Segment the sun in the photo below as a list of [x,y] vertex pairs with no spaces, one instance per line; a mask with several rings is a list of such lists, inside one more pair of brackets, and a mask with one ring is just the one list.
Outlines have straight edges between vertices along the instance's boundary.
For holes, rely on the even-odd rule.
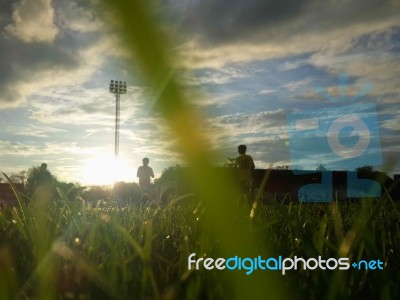
[[86,160],[83,167],[83,176],[82,180],[85,184],[96,185],[111,185],[115,182],[122,181],[130,182],[134,180],[134,171],[129,168],[129,161],[123,157],[115,158],[114,156],[106,154],[99,154],[95,156]]

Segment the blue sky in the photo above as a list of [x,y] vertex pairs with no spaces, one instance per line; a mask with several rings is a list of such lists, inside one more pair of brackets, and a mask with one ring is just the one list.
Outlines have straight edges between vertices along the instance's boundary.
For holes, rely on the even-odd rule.
[[[295,112],[318,115],[318,111],[331,110],[329,118],[344,111],[363,118],[362,110],[357,111],[357,104],[373,103],[376,107],[377,129],[371,136],[372,141],[363,158],[368,165],[372,155],[381,154],[382,162],[375,167],[387,169],[391,173],[400,173],[400,23],[399,19],[400,5],[398,1],[356,0],[338,1],[294,0],[230,0],[171,0],[154,2],[161,26],[174,37],[173,54],[179,58],[176,67],[194,108],[204,112],[208,127],[199,129],[209,133],[214,147],[221,152],[221,166],[227,157],[235,157],[237,144],[245,143],[258,168],[285,165],[300,165],[313,170],[321,163],[331,169],[351,169],[346,161],[332,158],[329,148],[316,146],[299,137],[291,141],[288,132],[288,116]],[[0,0],[0,170],[8,174],[17,173],[46,161],[53,174],[60,179],[87,184],[110,182],[111,164],[110,159],[114,152],[114,129],[115,97],[107,91],[111,79],[127,81],[128,93],[121,97],[121,118],[120,149],[122,164],[121,179],[133,181],[142,158],[147,156],[157,176],[166,167],[183,163],[174,145],[174,138],[151,106],[151,94],[142,83],[135,59],[124,47],[124,39],[117,32],[118,21],[100,0],[63,1],[59,0]],[[316,90],[319,86],[335,99],[342,94],[339,77],[347,73],[346,97],[343,103],[333,104]],[[367,84],[371,84],[371,90],[353,102],[349,100]],[[296,144],[305,154],[293,157],[289,149]],[[350,131],[344,133],[353,145],[359,138]],[[321,143],[326,143],[326,133],[318,132]],[[351,109],[336,109],[352,105]]]

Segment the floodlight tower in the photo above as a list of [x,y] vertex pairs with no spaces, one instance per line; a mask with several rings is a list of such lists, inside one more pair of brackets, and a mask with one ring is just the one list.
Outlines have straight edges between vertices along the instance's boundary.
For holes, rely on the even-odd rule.
[[116,107],[115,128],[115,158],[119,158],[119,138],[120,118],[120,95],[122,94],[126,94],[127,89],[126,82],[122,83],[122,81],[117,81],[111,80],[109,87],[109,92],[115,94],[116,96]]

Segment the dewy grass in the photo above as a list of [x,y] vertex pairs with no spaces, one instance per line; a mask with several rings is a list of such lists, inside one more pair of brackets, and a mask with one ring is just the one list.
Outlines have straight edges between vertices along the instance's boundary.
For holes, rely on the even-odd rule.
[[[25,228],[17,225],[22,213],[21,208],[7,208],[0,213],[1,232],[0,249],[0,287],[1,299],[71,299],[80,297],[84,299],[149,299],[166,298],[195,299],[204,298],[230,299],[234,294],[226,271],[187,270],[187,259],[190,253],[196,253],[201,257],[217,255],[220,241],[214,238],[204,203],[194,195],[186,195],[172,200],[165,208],[138,206],[117,207],[100,209],[83,209],[73,203],[51,203],[46,216],[49,226],[39,236],[34,228],[40,224],[28,208],[26,213],[29,234],[24,234]],[[334,203],[330,205],[293,203],[284,205],[272,202],[268,204],[260,203],[254,216],[251,220],[253,233],[257,238],[263,255],[268,252],[271,256],[338,257],[345,244],[348,256],[357,259],[383,259],[385,269],[381,271],[355,270],[342,271],[300,270],[288,272],[285,276],[279,275],[280,281],[302,299],[341,299],[367,297],[371,298],[394,299],[399,297],[398,283],[399,275],[398,265],[400,244],[399,214],[399,204],[388,197],[374,202]],[[38,249],[38,242],[47,240],[45,250]],[[43,288],[51,284],[53,289]],[[252,280],[252,275],[246,278]]]
[[[141,206],[133,206],[83,210],[68,201],[64,194],[61,202],[48,204],[45,222],[36,216],[44,216],[43,212],[37,213],[21,204],[18,208],[8,208],[1,213],[0,220],[3,230],[1,237],[1,297],[7,299],[16,297],[46,299],[82,297],[88,299],[119,299],[136,298],[143,299],[164,297],[196,299],[201,298],[232,298],[229,279],[224,272],[187,271],[187,258],[190,253],[197,253],[202,257],[215,255],[221,241],[214,238],[208,222],[205,203],[193,195],[183,195],[173,199],[165,208]],[[354,298],[368,296],[372,298],[395,299],[399,296],[397,284],[399,277],[397,265],[399,254],[396,250],[400,248],[399,205],[388,196],[378,201],[364,200],[358,203],[307,204],[294,202],[284,205],[272,201],[268,204],[260,203],[251,221],[253,233],[258,237],[262,255],[269,252],[273,255],[313,257],[319,255],[326,257],[337,257],[343,255],[356,258],[381,258],[385,264],[385,271],[295,271],[280,279],[301,298]],[[39,243],[43,242],[43,249],[38,251]],[[55,289],[43,289],[48,285],[52,285]]]

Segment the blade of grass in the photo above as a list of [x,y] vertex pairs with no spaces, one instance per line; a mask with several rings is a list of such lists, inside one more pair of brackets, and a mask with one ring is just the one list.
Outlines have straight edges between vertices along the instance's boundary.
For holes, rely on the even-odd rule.
[[[149,7],[145,2],[136,0],[130,1],[121,1],[109,1],[110,6],[114,8],[121,24],[123,32],[130,50],[142,68],[145,79],[157,97],[155,104],[155,109],[160,112],[179,141],[179,149],[191,167],[191,177],[195,190],[204,201],[206,209],[206,216],[212,226],[214,238],[221,240],[219,252],[221,256],[228,257],[232,255],[255,256],[262,254],[261,249],[246,225],[246,218],[236,211],[231,203],[237,194],[235,187],[229,179],[213,173],[211,162],[216,160],[214,156],[208,149],[212,149],[205,136],[200,133],[199,128],[205,128],[201,117],[188,105],[176,76],[168,51],[170,43],[165,35],[161,34],[156,22],[152,16]],[[264,272],[255,274],[251,280],[244,280],[243,273],[231,271],[232,287],[237,298],[260,298],[269,290],[268,295],[271,296],[271,290],[274,298],[279,298],[283,293],[279,283],[275,281]]]

